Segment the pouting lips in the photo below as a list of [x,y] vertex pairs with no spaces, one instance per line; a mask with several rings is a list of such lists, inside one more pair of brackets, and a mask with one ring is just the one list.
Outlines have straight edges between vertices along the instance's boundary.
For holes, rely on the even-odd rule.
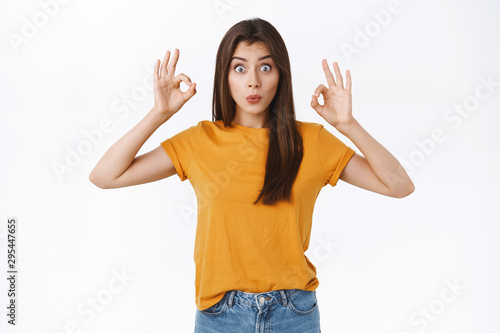
[[247,101],[251,103],[256,103],[262,99],[260,98],[247,98]]

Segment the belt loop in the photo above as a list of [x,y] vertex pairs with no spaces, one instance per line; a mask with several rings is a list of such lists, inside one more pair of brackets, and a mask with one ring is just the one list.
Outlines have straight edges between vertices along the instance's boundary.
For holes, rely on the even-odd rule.
[[280,292],[281,293],[283,306],[286,306],[287,304],[288,299],[287,298],[286,291],[284,290],[279,290]]
[[229,296],[228,304],[231,308],[233,306],[233,302],[236,291],[237,290],[231,290]]

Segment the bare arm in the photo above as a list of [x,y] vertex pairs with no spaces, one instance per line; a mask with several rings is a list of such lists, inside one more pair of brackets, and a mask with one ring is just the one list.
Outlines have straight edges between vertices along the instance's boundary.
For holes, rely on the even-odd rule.
[[[322,83],[317,87],[315,93],[312,97],[311,106],[329,123],[350,139],[361,151],[366,157],[356,154],[352,156],[340,175],[340,179],[358,187],[391,197],[402,198],[412,193],[415,187],[407,173],[395,157],[363,128],[352,115],[352,100],[351,89],[352,85],[350,71],[346,70],[346,88],[344,88],[343,80],[338,63],[334,61],[334,68],[337,80],[333,76],[326,60],[324,58],[322,63],[329,87],[327,89]],[[319,104],[317,98],[323,93],[324,105]]]
[[155,181],[175,174],[175,170],[169,157],[161,146],[152,151],[137,157],[136,154],[147,140],[168,118],[157,113],[152,109],[143,119],[113,145],[102,157],[92,171],[89,177],[90,181],[100,188],[114,188],[140,184]]
[[[154,83],[155,105],[147,115],[135,126],[114,144],[102,157],[89,175],[89,180],[100,188],[115,188],[151,182],[173,175],[176,171],[170,158],[161,146],[143,155],[136,157],[137,153],[150,136],[165,122],[173,116],[196,92],[195,88],[196,84],[191,82],[190,78],[183,74],[175,75],[176,64],[179,57],[179,52],[176,48],[171,62],[169,64],[170,51],[166,52],[163,63],[160,68],[160,61],[156,61],[154,69]],[[182,81],[191,87],[185,92],[180,91],[180,84]]]
[[356,153],[347,164],[340,175],[340,179],[351,184],[364,189],[388,196],[398,198],[402,198],[410,194],[414,191],[415,187],[409,176],[396,158],[383,146],[376,140],[375,140],[355,119],[349,127],[342,128],[341,133],[348,137],[361,151],[364,156],[359,155]]

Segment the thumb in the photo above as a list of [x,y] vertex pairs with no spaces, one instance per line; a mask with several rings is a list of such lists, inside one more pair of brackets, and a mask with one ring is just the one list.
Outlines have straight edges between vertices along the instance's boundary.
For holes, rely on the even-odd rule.
[[318,101],[318,97],[317,99],[316,95],[312,95],[311,107],[319,114],[322,115],[323,109],[324,106],[319,104]]
[[182,94],[184,95],[186,101],[188,101],[190,98],[196,94],[196,83],[191,83],[188,90]]

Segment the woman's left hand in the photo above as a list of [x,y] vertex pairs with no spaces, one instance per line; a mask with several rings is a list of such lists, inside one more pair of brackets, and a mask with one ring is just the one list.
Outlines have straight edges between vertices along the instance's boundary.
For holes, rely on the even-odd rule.
[[[337,62],[333,62],[333,66],[337,77],[337,83],[335,80],[326,60],[327,59],[322,60],[323,67],[327,80],[329,88],[326,88],[322,83],[316,88],[315,93],[312,97],[311,106],[330,124],[338,130],[351,124],[354,120],[352,113],[351,79],[349,70],[346,71],[346,88],[344,88],[342,76]],[[318,98],[320,93],[323,95],[324,105],[318,104]]]

